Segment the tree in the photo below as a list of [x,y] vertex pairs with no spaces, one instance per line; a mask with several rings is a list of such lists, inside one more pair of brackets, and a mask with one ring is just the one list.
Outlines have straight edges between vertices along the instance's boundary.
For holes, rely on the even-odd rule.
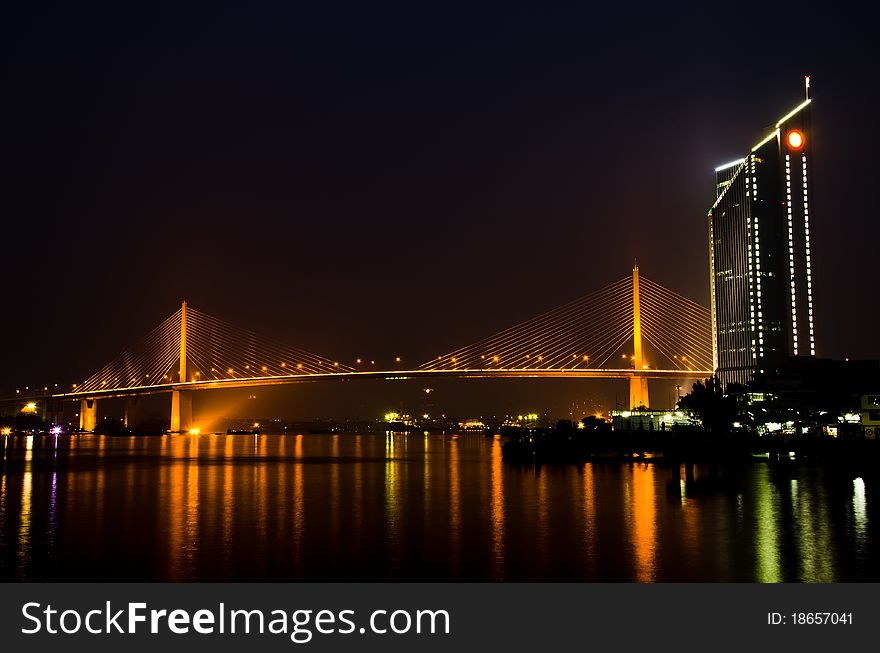
[[713,376],[702,381],[698,381],[693,384],[691,392],[681,398],[677,407],[694,412],[700,420],[704,429],[714,434],[728,433],[737,414],[736,396],[732,394],[725,395],[720,382],[717,377]]

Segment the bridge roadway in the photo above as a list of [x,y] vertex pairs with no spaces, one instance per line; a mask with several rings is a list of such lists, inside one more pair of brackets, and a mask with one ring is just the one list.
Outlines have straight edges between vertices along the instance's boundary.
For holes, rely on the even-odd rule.
[[245,377],[172,383],[157,385],[63,393],[44,395],[45,398],[67,400],[124,397],[175,391],[187,391],[281,385],[323,381],[327,380],[348,381],[363,379],[402,380],[445,378],[532,378],[629,379],[635,378],[685,380],[705,378],[712,375],[712,371],[682,369],[668,370],[654,369],[636,370],[631,368],[609,369],[552,369],[526,368],[500,369],[402,370],[363,371],[259,377]]

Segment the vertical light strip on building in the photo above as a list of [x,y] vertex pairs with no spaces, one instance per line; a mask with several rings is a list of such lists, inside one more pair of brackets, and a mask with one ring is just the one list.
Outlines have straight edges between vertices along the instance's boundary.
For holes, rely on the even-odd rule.
[[717,371],[719,367],[719,363],[717,335],[717,320],[716,311],[717,311],[715,286],[716,282],[715,265],[715,255],[714,251],[715,245],[714,233],[712,221],[712,211],[710,210],[708,215],[709,237],[709,250],[710,282],[711,300],[712,332],[713,360],[713,372]]
[[[754,238],[755,262],[755,278],[757,309],[757,336],[758,342],[757,353],[757,357],[763,357],[763,310],[761,271],[760,243],[759,220],[757,215],[752,211]],[[751,176],[753,204],[756,210],[758,203],[758,194],[757,179],[755,165],[755,155],[752,155],[752,178]]]
[[788,235],[789,253],[790,283],[792,326],[793,355],[798,356],[797,312],[794,255],[794,241],[793,220],[791,186],[791,172],[790,155],[786,153],[785,158],[786,194],[786,201],[788,224]]
[[[756,292],[749,291],[749,311],[751,324],[750,335],[750,356],[753,363],[757,358],[757,322],[755,302],[756,302]],[[756,235],[753,228],[749,230],[751,238],[747,248],[748,281],[750,287],[754,287],[753,285],[755,277],[754,262],[755,239]],[[752,193],[750,181],[753,177],[754,173],[754,154],[751,154],[748,159],[747,166],[744,171],[745,179],[745,184],[744,182],[747,204]],[[747,216],[751,215],[751,211],[747,211]],[[751,226],[750,219],[746,226]]]
[[813,320],[812,285],[811,274],[811,250],[810,243],[811,241],[809,219],[807,168],[806,154],[804,153],[802,157],[803,189],[803,203],[806,265],[808,316],[810,351],[811,355],[815,356],[815,346]]

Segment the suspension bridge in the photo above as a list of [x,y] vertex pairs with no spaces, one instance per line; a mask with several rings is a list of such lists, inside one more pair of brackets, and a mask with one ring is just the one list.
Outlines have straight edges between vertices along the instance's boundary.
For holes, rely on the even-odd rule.
[[[50,392],[48,387],[34,397],[46,406],[66,401],[80,401],[79,428],[87,432],[95,429],[100,398],[126,397],[131,405],[143,394],[171,393],[170,431],[185,432],[193,425],[192,393],[217,388],[236,388],[358,378],[407,379],[442,377],[469,378],[591,378],[628,379],[630,408],[649,407],[648,380],[664,378],[686,380],[710,376],[714,370],[711,314],[707,308],[641,276],[635,265],[632,274],[571,302],[482,339],[437,356],[414,367],[397,364],[398,369],[373,369],[360,359],[347,363],[267,338],[190,307],[184,301],[180,308],[135,344],[82,381],[72,384],[64,392]],[[19,392],[13,402],[24,399]]]

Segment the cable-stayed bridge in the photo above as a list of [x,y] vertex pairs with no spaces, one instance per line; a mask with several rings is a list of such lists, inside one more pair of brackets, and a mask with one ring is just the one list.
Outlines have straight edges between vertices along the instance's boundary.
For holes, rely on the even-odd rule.
[[163,392],[171,393],[171,432],[187,431],[192,425],[192,393],[200,390],[295,383],[325,379],[344,380],[358,378],[398,379],[433,377],[482,378],[597,378],[629,380],[631,408],[649,407],[648,378],[695,379],[713,374],[710,310],[640,275],[637,265],[628,276],[564,305],[472,343],[457,348],[414,367],[398,363],[395,369],[376,369],[360,359],[347,363],[267,338],[182,304],[180,308],[135,344],[82,381],[71,385],[67,391],[40,395],[42,401],[80,400],[80,429],[93,430],[97,422],[97,405],[100,398],[128,397],[134,400],[140,395]]

